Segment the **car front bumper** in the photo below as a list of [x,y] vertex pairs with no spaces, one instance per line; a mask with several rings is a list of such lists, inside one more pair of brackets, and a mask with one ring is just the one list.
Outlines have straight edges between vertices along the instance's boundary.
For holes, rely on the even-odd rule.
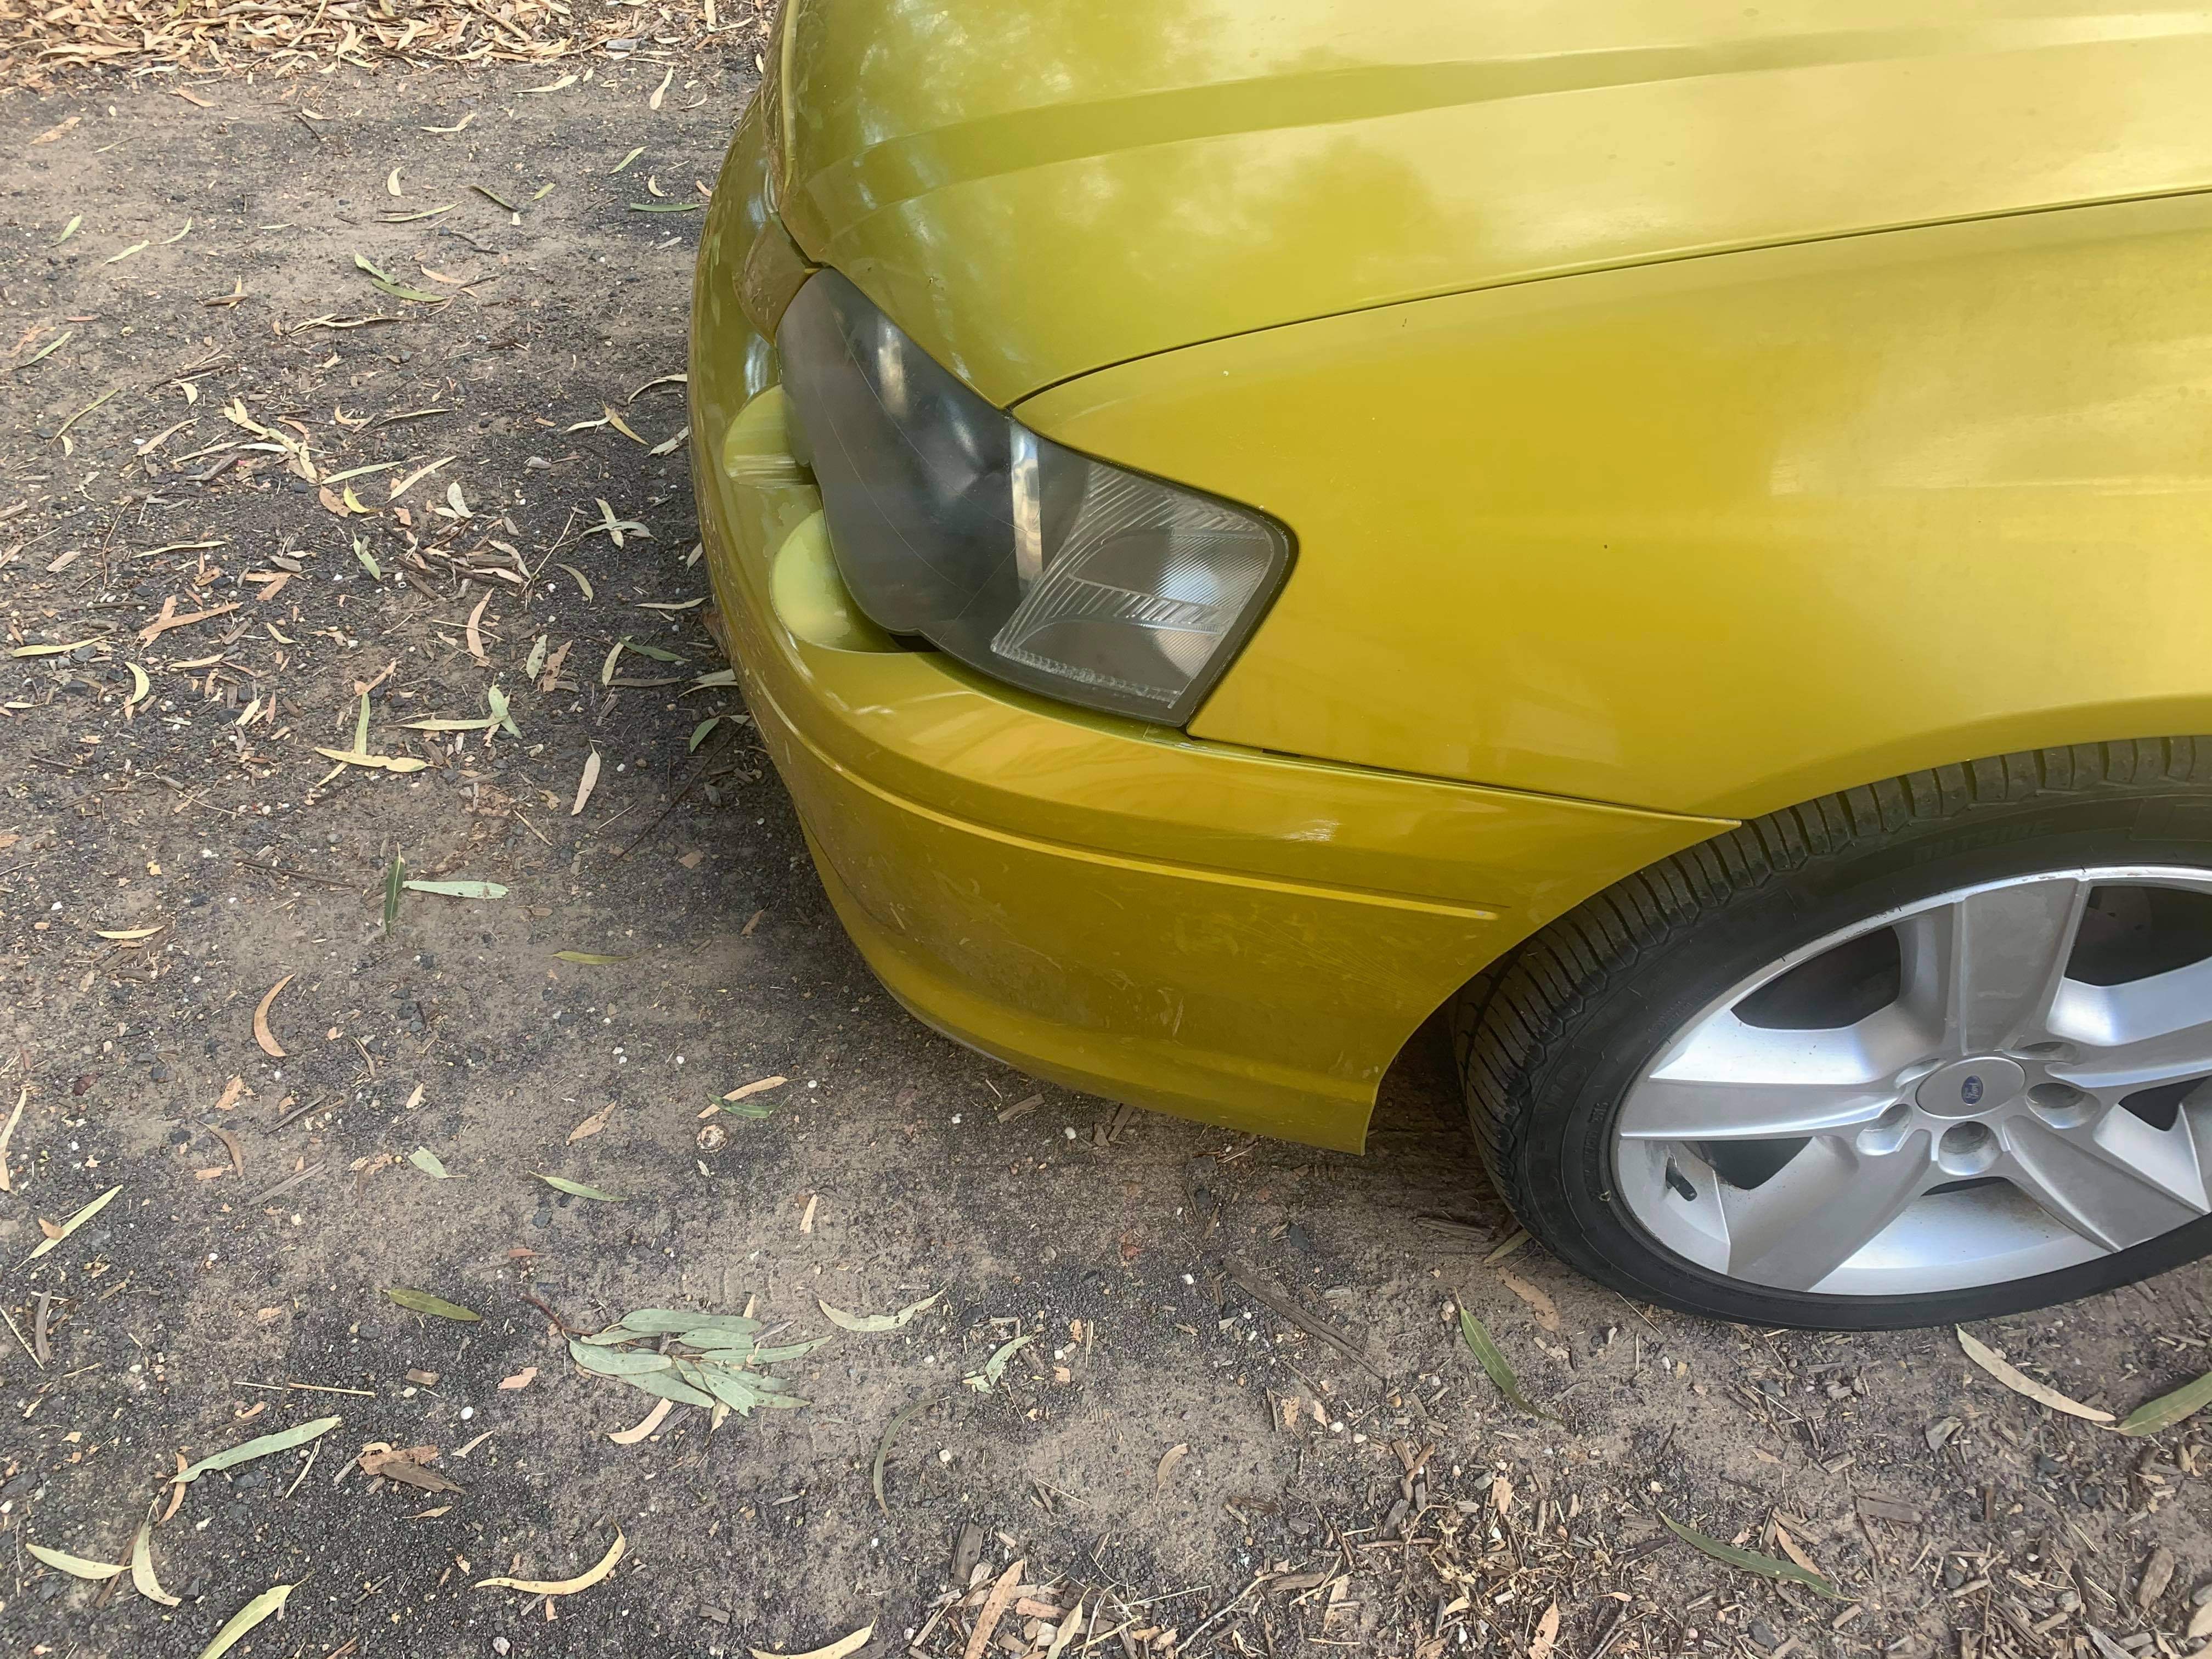
[[747,313],[744,289],[783,238],[763,204],[759,121],[748,116],[709,210],[696,278],[690,376],[693,465],[705,556],[734,665],[761,736],[793,796],[830,898],[871,967],[908,1009],[961,1042],[1067,1086],[1268,1134],[1356,1150],[1382,1073],[1412,1031],[1474,974],[1534,928],[1620,875],[1713,833],[1723,824],[1285,758],[1052,703],[988,682],[936,653],[904,648],[866,622],[839,580],[811,476],[792,458],[771,343]]

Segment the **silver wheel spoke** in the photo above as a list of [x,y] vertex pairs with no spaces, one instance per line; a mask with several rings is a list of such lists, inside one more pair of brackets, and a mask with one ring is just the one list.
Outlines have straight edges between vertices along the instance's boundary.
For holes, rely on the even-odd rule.
[[1950,1054],[1988,1052],[2044,1037],[2092,884],[2075,876],[2056,876],[1962,894],[1945,904],[1920,912],[1898,924],[1905,970],[1904,1000]]
[[2212,872],[2185,866],[2063,868],[1955,888],[1864,919],[1778,956],[1686,1019],[1623,1095],[1612,1122],[1613,1195],[1660,1249],[1740,1283],[1828,1297],[1897,1297],[2014,1283],[2089,1264],[2212,1215]]
[[1874,1121],[1898,1097],[1890,1079],[1906,1051],[1860,1028],[1807,1031],[1759,1028],[1725,1012],[1702,1024],[1679,1052],[1638,1083],[1622,1108],[1617,1133],[1631,1139],[1710,1140],[1793,1138]]
[[2195,1219],[2207,1212],[2205,1186],[2189,1122],[2184,1116],[2171,1131],[2160,1131],[2125,1111],[2113,1110],[2097,1124],[2069,1132],[2027,1117],[2007,1126],[2008,1156],[1998,1170],[2057,1220],[2109,1250],[2123,1249]]
[[2068,981],[2057,1000],[2050,1025],[2054,1036],[2075,1044],[2082,1052],[2079,1063],[2052,1066],[2053,1073],[2085,1089],[2133,1088],[2212,1073],[2212,959],[2120,985],[2100,987]]
[[1732,1275],[1779,1287],[1809,1291],[1862,1249],[1941,1176],[1930,1161],[1930,1139],[1925,1132],[1915,1132],[1893,1151],[1869,1157],[1838,1136],[1817,1138],[1765,1182],[1752,1190],[1728,1189],[1722,1199],[1728,1228],[1728,1270]]

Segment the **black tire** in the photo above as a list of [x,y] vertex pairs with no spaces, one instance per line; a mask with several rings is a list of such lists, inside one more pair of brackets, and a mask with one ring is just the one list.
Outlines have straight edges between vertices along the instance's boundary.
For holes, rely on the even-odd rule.
[[1786,952],[1870,917],[1960,886],[2074,865],[2185,865],[2212,870],[2212,737],[2139,740],[2018,753],[1918,773],[1807,803],[1748,823],[1619,882],[1533,936],[1499,975],[1472,985],[1454,1008],[1453,1039],[1475,1138],[1492,1181],[1523,1226],[1571,1267],[1633,1298],[1737,1322],[1812,1328],[1890,1329],[1981,1319],[2060,1303],[2123,1285],[2212,1253],[2212,1216],[2081,1266],[1981,1288],[1892,1297],[1840,1297],[1770,1289],[1707,1271],[1656,1243],[1611,1194],[1614,1117],[1629,1087],[1672,1036],[1710,1002]]

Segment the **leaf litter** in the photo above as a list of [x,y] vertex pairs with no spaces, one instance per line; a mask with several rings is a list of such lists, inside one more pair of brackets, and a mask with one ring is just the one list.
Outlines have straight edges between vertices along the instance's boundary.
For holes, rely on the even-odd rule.
[[757,1407],[785,1410],[809,1403],[791,1393],[787,1382],[769,1373],[767,1366],[798,1358],[830,1340],[826,1337],[765,1348],[757,1343],[761,1322],[750,1317],[659,1309],[635,1310],[596,1334],[568,1339],[569,1355],[582,1370],[617,1380],[676,1403],[747,1415]]

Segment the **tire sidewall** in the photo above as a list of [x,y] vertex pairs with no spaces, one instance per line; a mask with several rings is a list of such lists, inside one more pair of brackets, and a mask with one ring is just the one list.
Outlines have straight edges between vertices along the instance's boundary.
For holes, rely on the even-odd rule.
[[1536,1212],[1534,1230],[1576,1267],[1642,1299],[1747,1322],[1839,1328],[1894,1328],[1990,1316],[2063,1302],[2120,1285],[2212,1251],[2212,1217],[2087,1264],[1996,1285],[1899,1297],[1819,1296],[1753,1286],[1700,1267],[1656,1243],[1614,1194],[1614,1122],[1629,1090],[1685,1026],[1729,991],[1795,950],[1887,913],[1978,884],[2078,866],[2182,866],[2212,872],[2212,793],[2179,786],[2167,790],[2109,788],[2090,796],[1971,809],[1952,818],[1850,842],[1705,908],[1590,984],[1522,1084],[1529,1109],[1513,1183]]

